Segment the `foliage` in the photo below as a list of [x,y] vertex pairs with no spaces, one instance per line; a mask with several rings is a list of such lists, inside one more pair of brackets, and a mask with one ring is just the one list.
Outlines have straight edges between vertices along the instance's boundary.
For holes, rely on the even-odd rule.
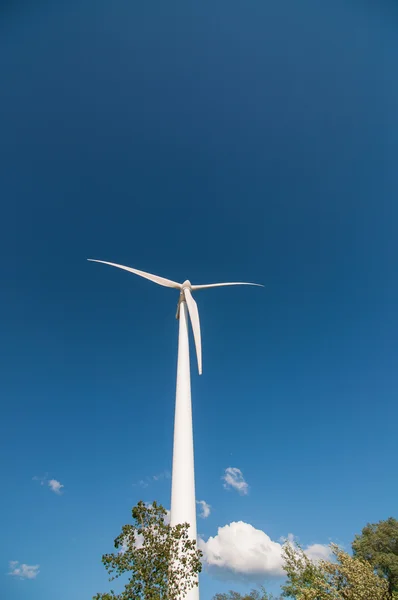
[[279,600],[271,594],[268,594],[265,589],[261,586],[260,590],[253,589],[250,593],[243,595],[237,592],[231,590],[227,593],[222,593],[216,594],[213,598],[213,600]]
[[[284,567],[287,574],[287,580],[286,584],[282,586],[283,597],[294,598],[301,600],[313,598],[318,600],[318,596],[326,584],[327,579],[325,574],[320,565],[316,565],[305,553],[300,546],[294,546],[290,543],[286,543],[283,549]],[[319,598],[323,600],[323,596],[319,596]]]
[[[297,600],[398,600],[398,521],[393,517],[375,524],[368,524],[355,539],[352,545],[353,557],[332,543],[331,550],[334,557],[331,561],[323,560],[314,563],[297,544],[286,543],[283,548],[284,569],[287,575],[286,583],[282,587],[282,597]],[[260,592],[254,589],[246,596],[233,591],[214,596],[213,600],[277,600],[262,588]]]
[[190,540],[188,532],[190,526],[186,523],[172,527],[165,522],[166,510],[155,502],[149,506],[141,501],[132,509],[133,524],[123,525],[121,534],[113,541],[117,552],[103,555],[102,561],[112,581],[124,574],[128,574],[129,580],[121,594],[116,595],[112,589],[110,593],[95,595],[92,600],[175,600],[198,584],[198,575],[201,570],[201,551],[196,548],[196,541]]
[[392,517],[388,519],[374,524],[367,524],[363,529],[361,534],[356,536],[352,546],[354,556],[361,558],[369,562],[374,568],[379,576],[385,578],[388,582],[390,594],[394,593],[398,596],[398,521]]
[[288,581],[282,588],[284,597],[300,600],[387,600],[391,599],[387,582],[374,573],[371,565],[363,559],[351,556],[332,543],[331,548],[336,560],[335,562],[323,560],[314,565],[301,548],[287,544],[284,548],[285,569],[287,573]]

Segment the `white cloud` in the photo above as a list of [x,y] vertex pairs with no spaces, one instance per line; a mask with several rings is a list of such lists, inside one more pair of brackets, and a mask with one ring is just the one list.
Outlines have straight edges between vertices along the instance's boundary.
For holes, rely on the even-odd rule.
[[41,477],[37,476],[35,476],[31,479],[34,481],[39,481],[41,486],[43,486],[45,481],[46,481],[46,476]]
[[132,485],[135,487],[137,486],[142,488],[146,488],[152,483],[164,480],[165,479],[170,479],[171,476],[169,471],[166,470],[158,474],[156,474],[151,476],[147,476],[143,479]]
[[[205,564],[209,567],[213,574],[234,579],[241,578],[257,581],[263,580],[267,577],[279,577],[284,576],[282,551],[283,543],[274,541],[263,531],[255,528],[249,524],[241,521],[232,523],[219,528],[216,536],[210,538],[206,541],[199,539],[199,546],[203,552]],[[320,544],[314,544],[304,549],[307,554],[312,560],[316,561],[322,558],[330,559],[330,551],[328,547]],[[287,541],[294,544],[294,538],[290,533]]]
[[52,479],[48,481],[48,485],[53,492],[59,495],[62,493],[61,491],[64,486],[63,484],[62,484],[58,481],[54,479]]
[[54,479],[50,479],[50,480],[47,479],[47,475],[39,477],[35,475],[32,479],[41,483],[39,484],[42,486],[46,484],[49,486],[52,491],[58,495],[62,495],[62,489],[65,486],[58,481]]
[[160,473],[152,476],[153,481],[159,481],[165,479],[170,479],[171,476],[169,471],[164,471]]
[[247,495],[249,487],[243,476],[242,470],[234,467],[229,467],[225,469],[225,473],[222,478],[224,482],[224,488],[229,489],[233,488],[237,490],[241,495]]
[[256,578],[269,575],[282,576],[283,572],[281,551],[283,546],[279,543],[272,541],[266,533],[255,528],[251,525],[240,521],[219,528],[216,537],[210,537],[207,542],[201,541],[200,546],[204,554],[205,561],[208,566],[230,572],[235,575]]
[[10,570],[8,574],[12,576],[18,577],[22,579],[35,579],[39,573],[39,565],[34,565],[20,564],[19,561],[10,561],[9,566]]
[[314,562],[318,562],[320,560],[331,560],[333,554],[330,547],[325,545],[319,544],[314,544],[307,546],[305,552],[310,559]]
[[133,484],[133,486],[138,486],[142,488],[144,488],[148,487],[149,483],[145,480],[140,480],[137,484]]
[[196,502],[198,503],[196,504],[200,505],[201,509],[199,516],[204,519],[208,517],[209,516],[211,511],[211,507],[207,502],[203,500],[200,500]]

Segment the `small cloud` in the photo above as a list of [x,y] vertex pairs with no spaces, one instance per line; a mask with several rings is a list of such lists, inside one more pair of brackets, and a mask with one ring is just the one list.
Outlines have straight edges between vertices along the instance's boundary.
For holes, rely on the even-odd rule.
[[48,481],[48,485],[53,492],[59,495],[61,495],[62,492],[61,491],[63,487],[65,486],[58,481],[54,479],[52,479]]
[[228,467],[225,471],[225,473],[222,478],[224,482],[224,489],[234,489],[238,491],[242,495],[247,495],[248,493],[249,487],[243,476],[242,470],[232,467]]
[[52,479],[48,480],[47,477],[47,473],[45,476],[37,477],[39,476],[35,476],[31,479],[39,482],[41,486],[45,485],[45,484],[49,486],[50,488],[55,494],[60,495],[62,494],[62,489],[65,486],[55,479]]
[[159,481],[165,479],[170,479],[171,476],[169,471],[164,471],[159,474],[152,477],[153,481]]
[[21,579],[35,579],[39,573],[39,565],[34,565],[20,564],[19,561],[10,561],[9,566],[10,570],[8,574],[12,576],[18,577]]
[[46,479],[47,475],[46,475],[41,477],[37,476],[35,476],[31,479],[34,481],[37,481],[41,483],[39,484],[43,486]]
[[209,517],[211,510],[211,506],[203,500],[198,500],[197,503],[201,508],[201,513],[198,515],[202,518],[205,519],[208,517]]
[[151,476],[147,476],[143,479],[132,485],[135,487],[140,487],[144,489],[148,487],[151,483],[157,482],[166,479],[170,479],[171,476],[169,471],[166,470],[158,474],[153,475]]

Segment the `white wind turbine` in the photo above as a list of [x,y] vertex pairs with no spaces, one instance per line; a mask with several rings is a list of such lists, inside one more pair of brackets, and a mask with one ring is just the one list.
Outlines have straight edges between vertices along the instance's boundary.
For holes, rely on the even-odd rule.
[[[176,289],[180,291],[176,316],[179,322],[178,354],[173,454],[172,475],[171,506],[170,522],[172,526],[187,522],[190,526],[189,531],[191,538],[197,540],[195,487],[194,474],[194,457],[191,394],[189,349],[188,326],[188,313],[190,318],[195,342],[199,374],[202,374],[202,356],[200,323],[197,305],[192,295],[192,291],[216,287],[236,285],[247,285],[264,287],[260,284],[241,282],[218,283],[212,284],[192,285],[188,279],[182,284],[126,266],[110,262],[92,259],[88,261],[105,264],[125,270],[147,279],[162,286]],[[199,600],[199,587],[193,587],[185,597],[185,600]]]

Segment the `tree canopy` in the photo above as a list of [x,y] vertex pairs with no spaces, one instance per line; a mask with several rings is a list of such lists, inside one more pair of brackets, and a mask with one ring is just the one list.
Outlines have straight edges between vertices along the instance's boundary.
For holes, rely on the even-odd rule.
[[396,594],[398,597],[398,521],[391,517],[386,520],[373,524],[367,524],[363,529],[361,534],[357,535],[352,545],[354,556],[359,557],[369,562],[376,571],[379,576],[385,578],[388,582],[390,594]]
[[213,600],[279,600],[271,594],[267,593],[267,592],[263,586],[259,589],[261,590],[253,589],[247,594],[243,595],[235,591],[231,590],[229,592],[216,594],[213,598]]
[[112,581],[127,573],[129,579],[121,593],[117,594],[112,590],[108,593],[95,595],[92,600],[176,600],[190,589],[198,584],[198,575],[201,570],[201,551],[197,549],[196,542],[189,537],[189,524],[172,526],[165,521],[167,511],[155,502],[150,506],[141,501],[132,510],[133,524],[124,525],[121,532],[114,542],[116,552],[103,555],[102,561]]
[[287,575],[287,582],[282,587],[284,597],[299,600],[390,600],[387,582],[376,574],[370,564],[362,559],[351,556],[332,543],[331,549],[336,561],[321,560],[317,563],[313,563],[301,548],[286,543],[283,551],[284,557],[284,565]]

